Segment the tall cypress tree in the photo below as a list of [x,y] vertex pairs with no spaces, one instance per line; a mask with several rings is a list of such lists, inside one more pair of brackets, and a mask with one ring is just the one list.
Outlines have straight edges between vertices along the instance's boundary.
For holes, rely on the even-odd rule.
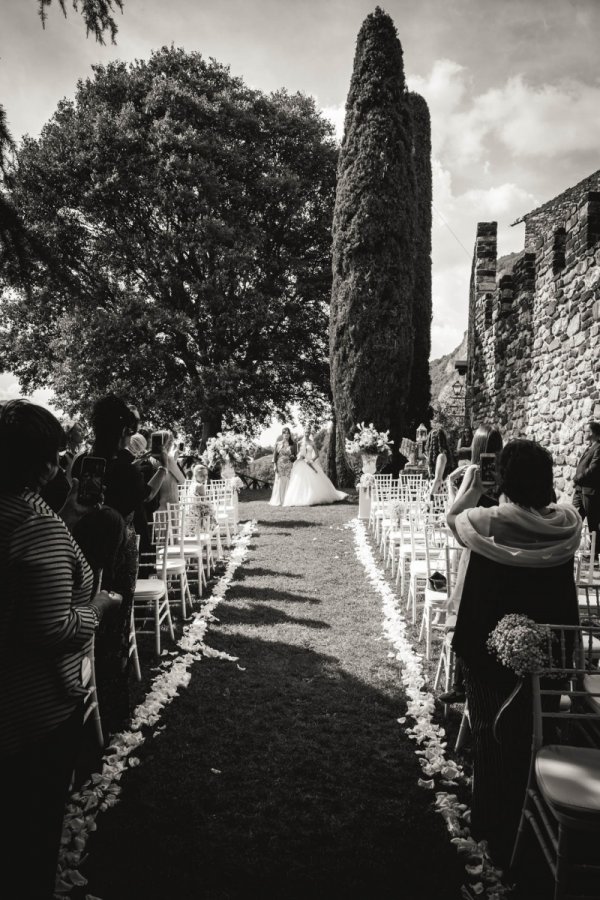
[[416,428],[421,422],[429,424],[431,411],[430,406],[431,384],[429,361],[431,345],[432,288],[431,238],[432,218],[431,126],[427,102],[417,93],[409,93],[408,99],[412,123],[413,145],[413,158],[417,192],[415,234],[415,275],[413,309],[414,338],[411,383],[408,402],[408,435],[412,437]]
[[407,435],[412,416],[408,408],[413,368],[416,224],[418,220],[411,112],[404,76],[402,49],[392,19],[378,7],[364,22],[358,36],[353,72],[346,108],[345,131],[340,154],[333,231],[333,280],[330,325],[331,382],[337,425],[336,431],[338,482],[349,483],[342,443],[360,421],[372,422],[380,429],[390,429],[397,463],[401,438]]

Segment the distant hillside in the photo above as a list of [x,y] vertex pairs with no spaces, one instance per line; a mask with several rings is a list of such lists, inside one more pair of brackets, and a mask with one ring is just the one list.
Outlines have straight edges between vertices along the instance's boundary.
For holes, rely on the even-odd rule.
[[465,331],[461,344],[451,353],[436,359],[430,361],[431,389],[432,404],[436,406],[444,396],[456,379],[457,375],[454,365],[455,360],[466,359],[467,353],[467,332]]

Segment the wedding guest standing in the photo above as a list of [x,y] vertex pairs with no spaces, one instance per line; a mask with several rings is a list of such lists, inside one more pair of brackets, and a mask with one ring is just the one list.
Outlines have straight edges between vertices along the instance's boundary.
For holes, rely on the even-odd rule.
[[177,463],[176,455],[177,451],[174,446],[174,436],[169,430],[159,432],[163,438],[163,447],[166,452],[166,465],[167,469],[165,477],[159,490],[158,496],[159,502],[157,507],[161,510],[166,510],[169,503],[177,503],[179,498],[178,493],[178,486],[185,483],[185,477],[181,469]]
[[577,624],[578,612],[573,563],[581,532],[581,521],[573,506],[553,504],[553,468],[551,455],[539,445],[529,440],[513,440],[503,448],[499,461],[500,505],[488,507],[477,506],[484,491],[478,467],[468,468],[463,489],[448,512],[448,524],[461,544],[471,550],[453,640],[453,650],[462,659],[473,742],[474,785],[472,803],[472,830],[476,840],[487,839],[493,860],[502,867],[509,860],[518,825],[529,768],[532,729],[531,696],[523,689],[503,714],[494,734],[494,720],[517,682],[517,676],[491,656],[485,644],[491,632],[506,613],[522,613],[537,622]]
[[[3,774],[1,813],[4,824],[0,850],[3,896],[34,900],[52,899],[65,802],[79,742],[84,694],[81,679],[82,658],[105,611],[119,604],[119,598],[103,592],[91,599],[92,572],[63,520],[44,503],[39,491],[58,469],[58,455],[65,437],[59,422],[46,409],[19,399],[0,407],[0,568],[2,572],[0,595],[0,762]],[[73,490],[61,513],[73,524],[79,514]]]
[[431,430],[428,436],[425,450],[429,472],[429,476],[433,481],[431,493],[436,494],[442,491],[443,483],[444,479],[451,469],[451,455],[446,434],[443,429],[438,427]]
[[582,455],[576,469],[574,480],[575,489],[573,499],[573,503],[583,519],[587,519],[588,527],[591,533],[596,531],[596,556],[600,551],[600,422],[592,421],[585,426],[584,439],[588,442],[588,446]]
[[[119,514],[122,532],[113,527],[115,516],[102,509],[94,509],[78,523],[74,535],[89,561],[103,570],[102,586],[116,591],[124,597],[120,609],[108,616],[99,633],[96,644],[96,673],[100,709],[106,733],[114,733],[123,727],[129,716],[129,636],[131,611],[138,572],[138,551],[134,520],[135,512],[162,484],[167,472],[167,454],[163,448],[160,455],[161,464],[147,484],[128,447],[131,438],[136,431],[139,419],[134,410],[120,397],[109,395],[95,402],[91,418],[94,438],[90,456],[104,458],[106,465],[104,479],[104,506]],[[84,456],[79,456],[73,468],[74,478],[79,476]],[[99,558],[98,549],[104,539],[105,559]],[[109,542],[107,525],[111,525]]]
[[283,504],[291,473],[293,464],[296,458],[296,447],[291,435],[291,431],[289,427],[284,427],[282,433],[275,446],[273,457],[273,461],[275,477],[272,494],[270,501],[270,505],[279,506]]

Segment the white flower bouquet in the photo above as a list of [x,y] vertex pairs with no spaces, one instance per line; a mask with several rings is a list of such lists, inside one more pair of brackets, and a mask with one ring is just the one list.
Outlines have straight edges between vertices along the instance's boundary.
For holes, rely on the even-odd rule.
[[251,459],[254,448],[253,443],[243,436],[232,432],[220,433],[216,437],[208,439],[206,449],[202,455],[202,462],[210,469],[214,469],[227,463],[237,466],[246,466]]
[[209,518],[213,519],[215,516],[215,507],[211,502],[204,500],[197,500],[194,506],[194,513],[200,518]]
[[549,630],[547,626],[538,624],[533,620],[522,614],[507,614],[498,623],[490,634],[487,640],[487,648],[494,653],[500,663],[514,672],[517,676],[523,676],[547,667],[550,662],[548,651]]
[[371,489],[375,483],[375,478],[373,474],[367,473],[363,473],[360,478],[356,486],[358,488]]
[[358,425],[355,435],[352,439],[346,439],[346,451],[351,454],[389,454],[391,446],[393,442],[389,437],[389,430],[384,432],[380,432],[376,430],[372,422],[367,426],[364,422]]
[[[514,672],[518,677],[517,683],[500,708],[494,720],[493,730],[494,738],[498,740],[498,727],[501,718],[521,689],[526,676],[547,668],[551,663],[551,652],[552,634],[548,626],[537,623],[523,614],[507,614],[499,621],[487,639],[488,650],[495,654],[500,663]],[[562,677],[563,672],[555,671],[550,677]]]

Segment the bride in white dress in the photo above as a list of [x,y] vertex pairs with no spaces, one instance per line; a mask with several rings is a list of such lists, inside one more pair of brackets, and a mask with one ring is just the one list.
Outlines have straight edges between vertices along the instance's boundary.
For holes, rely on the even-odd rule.
[[307,506],[323,504],[331,504],[345,499],[348,495],[336,489],[323,470],[318,460],[314,445],[310,436],[310,429],[307,428],[303,438],[299,445],[297,459],[293,465],[289,482],[282,506]]

